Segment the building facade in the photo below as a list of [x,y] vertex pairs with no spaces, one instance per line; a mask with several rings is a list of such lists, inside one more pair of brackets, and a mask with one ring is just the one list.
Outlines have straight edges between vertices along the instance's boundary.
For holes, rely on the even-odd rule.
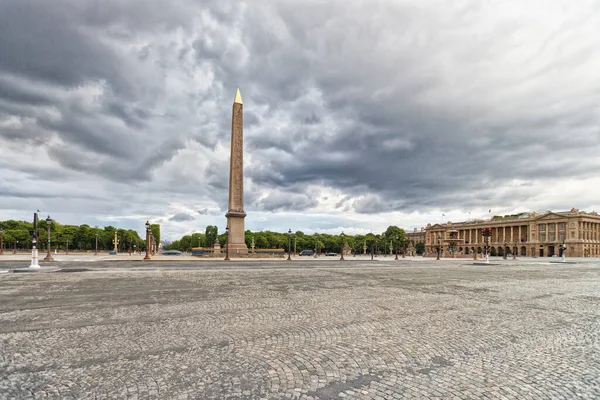
[[416,255],[416,245],[419,243],[425,243],[426,233],[425,227],[420,229],[414,228],[412,232],[406,231],[407,250],[406,250],[408,255]]
[[595,212],[585,212],[574,208],[567,212],[523,213],[516,215],[501,217],[495,217],[489,220],[476,220],[464,222],[427,225],[425,232],[425,256],[436,256],[439,248],[441,256],[448,257],[466,256],[476,251],[481,254],[485,245],[485,239],[481,233],[482,228],[491,228],[492,234],[489,240],[491,254],[502,256],[507,253],[531,257],[551,257],[560,255],[560,244],[566,244],[566,257],[600,257],[600,215]]

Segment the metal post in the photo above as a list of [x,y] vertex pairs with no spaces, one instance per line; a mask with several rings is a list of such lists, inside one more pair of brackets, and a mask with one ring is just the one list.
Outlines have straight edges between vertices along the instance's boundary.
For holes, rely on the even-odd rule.
[[3,252],[3,230],[0,226],[0,255],[1,255],[5,254]]
[[230,228],[228,225],[226,228],[226,256],[224,260],[225,261],[230,261],[229,254],[229,238]]
[[37,237],[37,233],[38,221],[37,213],[34,213],[33,229],[32,236],[32,261],[29,267],[29,268],[33,268],[35,269],[40,268],[38,261]]
[[95,256],[98,255],[98,233],[96,230],[95,237],[95,252],[94,254]]
[[399,237],[397,235],[396,238],[396,253],[395,260],[398,260],[398,241]]
[[51,255],[51,224],[52,220],[48,214],[48,216],[46,220],[47,226],[47,254],[45,258],[44,257],[44,261],[54,261],[53,257]]
[[342,261],[346,260],[344,258],[344,234],[342,231],[341,236],[342,240],[341,241],[341,256],[340,260]]
[[287,261],[291,261],[291,233],[292,233],[291,229],[289,229],[288,234],[288,256]]
[[503,259],[506,260],[507,260],[507,249],[506,242],[504,242],[503,247]]
[[144,261],[148,261],[151,260],[151,254],[150,256],[151,251],[150,246],[150,224],[148,220],[145,225],[146,229],[146,253],[144,258],[143,259]]

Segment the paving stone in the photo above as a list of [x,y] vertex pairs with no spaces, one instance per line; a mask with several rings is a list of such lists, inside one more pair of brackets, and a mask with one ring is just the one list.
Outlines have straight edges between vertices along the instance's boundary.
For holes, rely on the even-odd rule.
[[600,398],[600,265],[589,263],[576,267],[536,263],[481,267],[433,261],[429,262],[301,264],[272,263],[268,265],[203,268],[152,265],[143,269],[105,266],[102,270],[68,274],[2,274],[0,278],[0,399],[43,398],[59,399],[116,398],[299,399],[496,398]]

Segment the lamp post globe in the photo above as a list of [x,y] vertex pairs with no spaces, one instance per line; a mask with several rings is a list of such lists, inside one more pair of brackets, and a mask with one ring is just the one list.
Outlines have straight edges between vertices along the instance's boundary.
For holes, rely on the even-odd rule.
[[226,226],[226,255],[224,261],[230,261],[229,254],[229,243],[230,227],[228,226]]
[[344,234],[342,231],[341,236],[341,255],[340,260],[342,261],[346,260],[344,258]]
[[288,256],[287,261],[291,261],[291,234],[292,232],[290,228],[288,231]]

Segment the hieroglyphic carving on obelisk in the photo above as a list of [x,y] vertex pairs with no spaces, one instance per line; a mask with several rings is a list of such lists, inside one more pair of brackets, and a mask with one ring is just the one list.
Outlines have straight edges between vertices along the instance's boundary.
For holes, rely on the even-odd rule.
[[246,215],[243,204],[243,107],[241,95],[238,88],[236,94],[234,101],[232,115],[231,151],[230,162],[229,196],[228,211],[226,215],[228,225],[230,229],[229,240],[229,256],[242,255],[248,254],[248,250],[245,240],[245,236],[244,219]]

